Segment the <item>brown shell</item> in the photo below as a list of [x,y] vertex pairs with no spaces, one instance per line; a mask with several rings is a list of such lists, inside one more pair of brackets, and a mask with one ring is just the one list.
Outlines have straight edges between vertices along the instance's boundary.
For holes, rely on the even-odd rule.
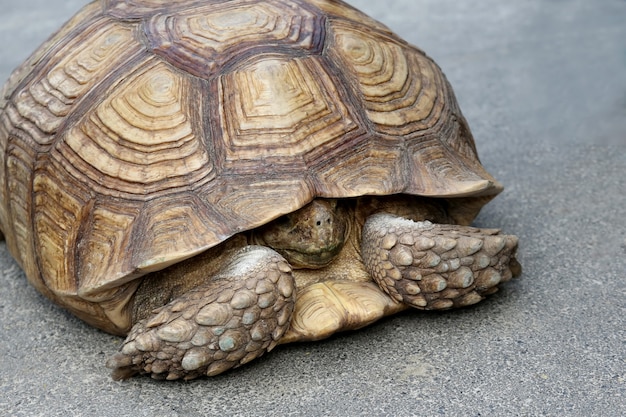
[[383,25],[337,0],[192,0],[173,2],[162,0],[105,0],[89,4],[14,72],[0,95],[0,225],[9,247],[37,288],[85,317],[104,307],[82,301],[115,300],[112,309],[135,290],[135,278],[200,253],[238,232],[254,228],[310,202],[314,197],[346,197],[402,193],[442,197],[495,195],[502,188],[480,165],[472,138],[449,85],[438,66],[420,50],[404,42]]

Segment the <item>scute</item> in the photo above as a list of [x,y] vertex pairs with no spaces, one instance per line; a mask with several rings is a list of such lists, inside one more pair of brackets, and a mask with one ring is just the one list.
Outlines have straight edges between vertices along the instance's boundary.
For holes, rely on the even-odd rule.
[[[162,269],[170,265],[197,254],[222,241],[236,232],[228,227],[229,225],[218,212],[196,195],[192,193],[178,194],[172,198],[157,199],[147,202],[143,209],[140,229],[135,233],[135,240],[131,246],[134,250],[132,265],[137,268],[139,273],[146,273]],[[143,237],[149,236],[150,240]]]
[[37,72],[32,70],[46,61],[47,57],[54,55],[55,48],[63,45],[62,39],[72,39],[72,33],[83,31],[88,26],[93,26],[92,21],[100,15],[101,7],[97,2],[93,2],[83,8],[75,15],[59,30],[47,40],[19,67],[12,72],[9,78],[0,91],[0,111],[4,109],[8,99],[24,80],[27,77]]
[[261,2],[251,2],[247,0],[234,0],[226,2],[212,2],[173,16],[169,14],[157,15],[146,23],[144,28],[151,50],[171,63],[194,75],[205,78],[209,78],[223,72],[223,67],[235,67],[237,63],[248,57],[279,50],[284,53],[290,50],[295,54],[319,54],[323,48],[324,36],[323,16],[312,12],[305,2],[297,2],[289,0],[269,0]]
[[288,175],[267,177],[260,175],[240,173],[237,177],[237,181],[233,181],[228,178],[218,178],[210,188],[201,190],[203,195],[206,199],[208,205],[221,213],[232,234],[258,227],[284,214],[292,212],[304,206],[314,198],[315,190],[308,180]]
[[256,170],[258,163],[262,160],[273,163],[276,170],[285,169],[303,174],[306,169],[304,159],[305,155],[337,147],[342,142],[358,127],[354,117],[340,96],[334,94],[335,85],[319,61],[313,58],[298,58],[290,59],[270,57],[262,59],[220,77],[220,97],[222,140],[216,141],[216,145],[222,147],[227,166],[239,171],[249,161],[255,161],[252,168]]
[[80,243],[78,247],[78,275],[80,279],[80,295],[88,299],[99,291],[122,283],[134,277],[129,272],[128,253],[132,253],[132,247],[134,231],[133,227],[143,210],[143,203],[131,201],[121,204],[114,204],[102,198],[102,201],[96,201],[90,215],[87,227],[83,230]]
[[[191,8],[197,5],[206,4],[207,0],[177,0],[173,2],[170,0],[101,0],[105,13],[118,19],[123,20],[136,21],[143,18],[149,17],[159,12],[166,11],[170,13],[176,13],[177,11]],[[215,1],[229,1],[227,0],[212,0]]]
[[[83,217],[83,211],[88,208],[89,194],[85,187],[75,182],[69,183],[62,177],[57,176],[55,170],[43,168],[33,177],[33,195],[34,213],[33,226],[35,230],[36,244],[39,255],[39,261],[43,279],[49,287],[62,294],[72,294],[76,293],[77,282],[74,277],[76,276],[73,253],[77,242],[78,234]],[[54,164],[50,164],[50,168],[54,168]]]
[[[342,197],[353,197],[365,195],[389,195],[403,192],[407,189],[404,171],[406,167],[404,151],[397,143],[388,143],[380,142],[370,139],[355,143],[353,147],[343,149],[339,148],[329,152],[333,155],[320,160],[315,167],[316,188],[318,195],[329,198]],[[353,169],[345,169],[349,166]]]
[[350,20],[359,24],[367,27],[371,30],[376,30],[383,34],[394,36],[392,32],[388,27],[357,9],[352,6],[341,1],[323,0],[309,0],[309,2],[319,8],[322,12],[327,14],[329,18],[341,20]]
[[87,43],[69,42],[57,51],[58,56],[46,65],[45,69],[35,72],[35,76],[14,95],[11,104],[25,123],[30,124],[35,133],[31,137],[40,145],[48,145],[55,139],[55,134],[86,93],[93,89],[100,81],[141,49],[132,32],[129,28],[114,23],[102,21],[87,34],[91,40]]
[[190,183],[214,176],[212,160],[202,139],[202,132],[194,132],[193,113],[199,111],[190,103],[193,89],[187,77],[181,77],[165,64],[149,60],[129,75],[127,81],[112,89],[105,100],[91,109],[62,136],[62,143],[58,145],[59,152],[72,165],[75,161],[82,166],[81,171],[85,182],[92,182],[94,188],[105,194],[115,195],[121,192],[138,195],[142,195],[185,187]]

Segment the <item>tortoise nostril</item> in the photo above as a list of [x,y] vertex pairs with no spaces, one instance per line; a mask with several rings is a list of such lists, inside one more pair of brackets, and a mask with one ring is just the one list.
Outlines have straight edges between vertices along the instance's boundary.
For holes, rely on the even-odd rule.
[[325,218],[327,219],[318,219],[315,224],[319,227],[323,225],[322,224],[332,225],[332,219],[329,217]]

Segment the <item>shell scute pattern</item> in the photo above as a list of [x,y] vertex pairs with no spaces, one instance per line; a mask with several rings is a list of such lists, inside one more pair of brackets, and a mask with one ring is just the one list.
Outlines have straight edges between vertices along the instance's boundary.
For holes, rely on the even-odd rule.
[[[0,162],[12,166],[0,180],[1,194],[13,196],[0,213],[0,226],[32,282],[41,289],[41,280],[57,294],[78,293],[89,294],[129,282],[138,276],[190,257],[241,231],[251,229],[301,207],[317,196],[338,198],[368,194],[384,195],[403,192],[426,195],[496,194],[498,184],[478,164],[469,133],[460,144],[443,144],[451,130],[465,127],[449,87],[438,67],[425,54],[396,37],[384,26],[341,2],[269,0],[262,2],[240,0],[168,2],[160,0],[102,1],[100,14],[92,3],[82,21],[62,30],[54,50],[34,63],[30,75],[19,69],[13,85],[4,89],[0,122]],[[63,206],[31,219],[31,206],[54,200]],[[52,259],[35,268],[34,259]],[[32,245],[34,232],[44,236]],[[28,200],[33,188],[37,188],[33,202]]]
[[207,78],[220,73],[226,68],[235,66],[237,62],[247,57],[269,52],[273,49],[289,54],[301,55],[305,53],[318,54],[324,46],[324,32],[323,15],[310,10],[306,5],[284,0],[269,0],[262,2],[238,1],[208,4],[173,16],[169,14],[157,15],[146,22],[144,29],[151,48],[154,52],[175,65],[197,76]]
[[[164,64],[150,62],[136,72],[124,83],[119,86],[101,103],[90,111],[65,134],[64,139],[68,155],[76,155],[85,166],[84,173],[94,182],[109,189],[101,191],[108,194],[122,192],[135,195],[142,195],[183,187],[212,175],[212,164],[207,149],[194,131],[190,98],[192,94],[188,79],[175,74]],[[106,182],[101,181],[103,177],[109,178]]]

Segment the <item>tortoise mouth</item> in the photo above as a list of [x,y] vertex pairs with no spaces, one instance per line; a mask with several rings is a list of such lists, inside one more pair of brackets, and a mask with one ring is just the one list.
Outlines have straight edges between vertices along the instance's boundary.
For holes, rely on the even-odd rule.
[[305,250],[297,248],[272,248],[279,253],[290,263],[292,267],[299,269],[317,269],[322,268],[330,264],[337,256],[343,247],[343,241],[341,244],[328,246],[323,248]]

